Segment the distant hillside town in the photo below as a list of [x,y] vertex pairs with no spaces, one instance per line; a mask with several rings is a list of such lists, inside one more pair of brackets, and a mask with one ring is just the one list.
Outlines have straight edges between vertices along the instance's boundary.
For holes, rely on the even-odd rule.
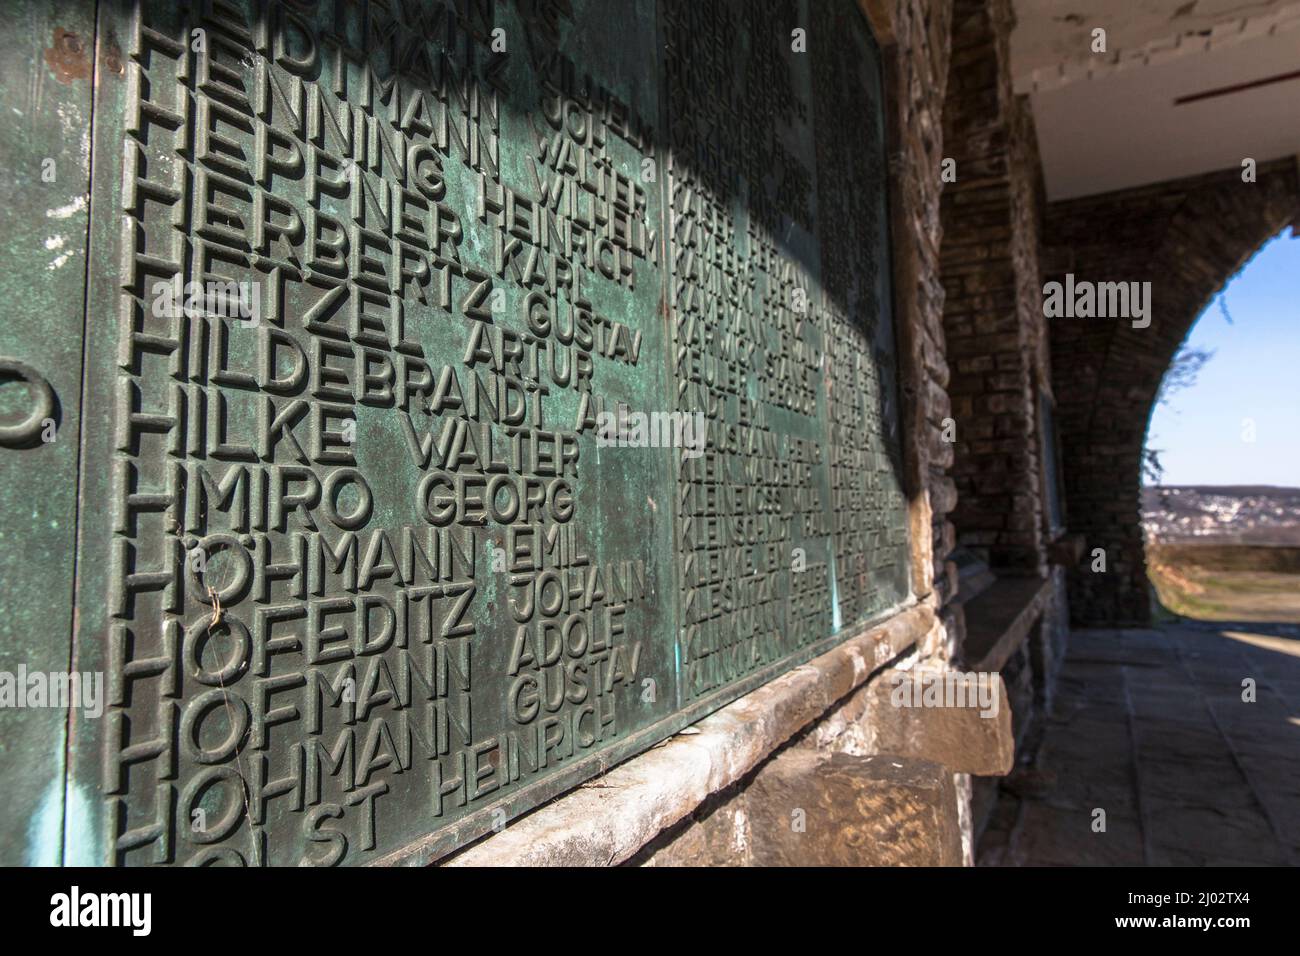
[[1253,545],[1300,546],[1300,488],[1265,486],[1155,486],[1142,489],[1143,525],[1147,538],[1161,543],[1185,543],[1196,542]]

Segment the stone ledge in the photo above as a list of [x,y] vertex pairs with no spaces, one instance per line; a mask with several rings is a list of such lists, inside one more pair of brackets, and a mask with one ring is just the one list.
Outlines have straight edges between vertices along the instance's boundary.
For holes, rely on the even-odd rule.
[[963,606],[966,624],[966,641],[962,650],[967,666],[974,671],[998,672],[1026,639],[1032,627],[1042,615],[1053,593],[1050,578],[1024,578],[1008,577],[998,579],[995,583]]
[[[1010,772],[1014,765],[1015,743],[1012,731],[1012,708],[1005,683],[1000,674],[991,674],[995,714],[985,718],[977,707],[922,706],[895,706],[893,696],[899,680],[923,677],[959,676],[959,672],[934,669],[924,663],[906,661],[883,671],[855,691],[797,742],[795,749],[866,756],[884,755],[935,763],[954,773],[1001,777]],[[923,661],[927,656],[923,649],[919,656]]]
[[[914,666],[908,671],[890,669],[857,693],[865,697],[862,722],[867,742],[867,753],[890,755],[938,764],[953,772],[989,776],[1005,776],[1014,765],[1015,745],[1012,729],[1012,710],[1006,687],[1000,674],[984,675],[990,682],[992,713],[986,715],[969,701],[966,706],[921,706],[915,702],[924,692],[921,683],[913,684],[913,706],[895,707],[894,692],[900,680],[942,680],[953,673]],[[957,675],[968,678],[975,675]]]
[[445,860],[443,866],[477,866],[612,865],[626,861],[663,830],[688,816],[710,795],[738,781],[786,741],[820,717],[882,667],[922,640],[937,625],[933,609],[924,603],[905,610],[706,717],[692,727],[511,824],[506,829]]

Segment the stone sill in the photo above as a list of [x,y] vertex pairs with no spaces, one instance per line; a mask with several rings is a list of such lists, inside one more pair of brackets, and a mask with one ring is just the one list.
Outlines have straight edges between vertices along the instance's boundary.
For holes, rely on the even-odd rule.
[[1032,627],[1042,615],[1053,595],[1051,578],[1024,577],[1006,577],[999,579],[963,606],[966,626],[966,638],[961,654],[971,670],[979,672],[1000,672],[1014,652],[1025,642]]
[[714,793],[738,781],[792,737],[819,718],[876,672],[924,639],[937,624],[932,607],[924,604],[908,608],[737,700],[648,751],[630,759],[442,862],[443,866],[571,866],[614,865],[628,860],[662,831],[686,817]]

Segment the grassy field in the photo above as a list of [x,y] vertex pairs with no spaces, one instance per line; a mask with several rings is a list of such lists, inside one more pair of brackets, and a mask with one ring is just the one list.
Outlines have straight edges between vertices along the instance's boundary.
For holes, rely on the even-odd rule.
[[1271,622],[1300,623],[1300,566],[1297,561],[1297,549],[1187,545],[1183,546],[1149,546],[1148,551],[1148,572],[1161,604],[1173,615],[1207,621]]

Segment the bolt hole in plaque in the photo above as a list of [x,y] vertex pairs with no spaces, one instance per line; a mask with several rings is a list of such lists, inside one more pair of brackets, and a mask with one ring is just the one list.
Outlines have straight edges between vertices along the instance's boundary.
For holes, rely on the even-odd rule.
[[52,387],[36,370],[26,363],[7,358],[0,360],[0,445],[11,448],[28,448],[41,443],[43,432],[55,433],[59,424],[58,404]]

